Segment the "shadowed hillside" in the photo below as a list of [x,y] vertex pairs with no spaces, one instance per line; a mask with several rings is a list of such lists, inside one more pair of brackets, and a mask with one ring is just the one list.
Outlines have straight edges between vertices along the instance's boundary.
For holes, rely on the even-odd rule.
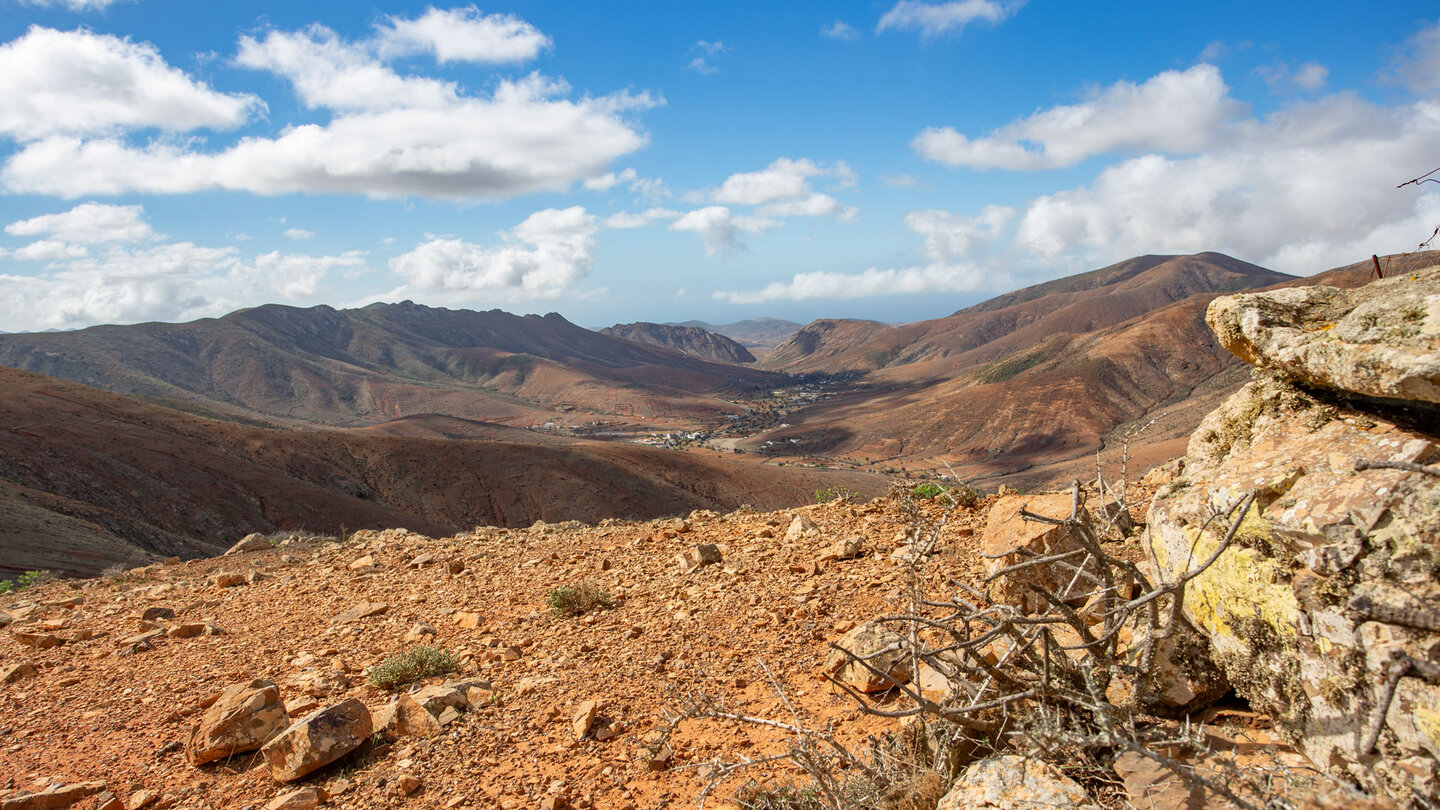
[[673,349],[684,354],[718,362],[742,364],[755,362],[755,358],[743,345],[725,336],[698,327],[670,325],[642,322],[620,324],[600,330],[600,334]]
[[[328,533],[357,528],[404,527],[427,533],[447,533],[478,524],[527,525],[538,519],[595,521],[608,517],[649,517],[749,503],[767,508],[806,502],[818,488],[841,485],[873,492],[883,487],[867,475],[764,466],[756,459],[658,450],[631,444],[575,441],[447,418],[419,417],[361,431],[315,431],[260,429],[197,417],[84,386],[12,369],[0,371],[0,541],[0,573],[42,568],[92,574],[115,562],[132,562],[150,555],[193,557],[217,554],[247,533],[299,528]],[[450,439],[468,428],[472,439]]]

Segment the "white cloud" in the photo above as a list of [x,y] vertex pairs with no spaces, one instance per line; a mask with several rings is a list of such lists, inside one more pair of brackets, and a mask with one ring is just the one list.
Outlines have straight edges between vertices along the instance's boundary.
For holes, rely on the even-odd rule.
[[590,190],[601,191],[607,191],[620,183],[634,183],[638,178],[637,172],[632,168],[628,168],[619,173],[609,172],[598,177],[586,178],[583,182],[584,187]]
[[551,46],[551,39],[528,22],[507,14],[483,15],[473,6],[446,10],[430,8],[419,18],[412,19],[390,18],[388,25],[379,27],[377,49],[384,56],[430,53],[442,64],[454,61],[495,64],[524,62],[535,59],[541,51]]
[[1054,107],[1015,121],[982,138],[971,139],[950,127],[925,129],[911,144],[919,155],[951,167],[992,168],[1032,170],[1070,166],[1094,155],[1116,152],[1197,152],[1216,146],[1225,138],[1227,126],[1243,113],[1245,107],[1231,98],[1218,68],[1203,63],[1183,71],[1165,71],[1141,84],[1119,81],[1079,104]]
[[18,0],[23,5],[45,8],[58,7],[63,7],[76,12],[81,12],[93,10],[102,10],[116,2],[120,2],[122,0]]
[[640,213],[621,212],[608,217],[604,222],[605,227],[611,229],[631,229],[645,226],[661,220],[677,219],[683,216],[681,212],[663,208],[652,208]]
[[610,160],[640,148],[648,140],[623,118],[625,112],[655,105],[648,96],[618,95],[572,101],[559,97],[567,88],[534,76],[518,81],[502,80],[491,99],[461,99],[443,108],[403,108],[338,115],[327,125],[306,124],[289,128],[276,138],[250,137],[218,152],[202,152],[160,141],[138,148],[116,139],[49,138],[22,148],[0,171],[0,181],[8,191],[73,197],[86,194],[181,193],[220,189],[272,194],[301,192],[358,193],[378,197],[422,196],[448,198],[506,197],[543,190],[566,191],[575,180],[599,174]]
[[0,46],[0,134],[26,141],[57,135],[92,135],[147,128],[184,132],[198,128],[231,129],[244,123],[253,112],[264,107],[253,95],[217,93],[167,64],[152,45],[82,30],[64,32],[33,25],[24,35]]
[[840,41],[854,41],[860,38],[860,32],[852,26],[838,19],[836,19],[833,23],[828,26],[823,27],[820,32],[822,36]]
[[717,253],[727,254],[744,247],[738,238],[741,233],[756,235],[780,225],[777,220],[756,216],[738,215],[726,206],[708,206],[687,213],[668,226],[670,230],[695,232],[700,236],[707,255],[713,255]]
[[996,263],[982,253],[998,239],[1015,214],[1015,210],[1002,206],[988,206],[978,217],[970,218],[938,210],[914,211],[905,217],[905,227],[925,237],[928,263],[920,266],[892,269],[871,268],[855,273],[824,271],[797,273],[787,282],[774,282],[758,290],[716,291],[713,297],[737,304],[749,304],[780,300],[831,299],[851,299],[893,295],[970,292],[981,289],[999,290],[1009,286],[1011,276]]
[[[1146,253],[1188,253],[1213,249],[1284,272],[1309,274],[1371,255],[1411,249],[1440,222],[1440,194],[1429,187],[1396,190],[1395,185],[1433,166],[1440,149],[1440,107],[1434,97],[1392,106],[1374,104],[1347,92],[1287,104],[1264,118],[1248,117],[1228,120],[1207,146],[1152,136],[1149,147],[1161,151],[1115,162],[1101,170],[1088,184],[1043,195],[1019,206],[1015,215],[984,234],[992,250],[1012,263],[1051,277]],[[1087,152],[1102,140],[1091,133]]]
[[308,240],[314,237],[314,232],[308,230],[297,228],[289,228],[284,231],[284,235],[291,240],[300,241]]
[[507,301],[559,297],[590,272],[595,250],[594,234],[598,231],[597,219],[581,206],[537,211],[514,228],[502,233],[499,245],[479,245],[452,238],[435,238],[390,261],[388,267],[407,282],[393,294],[400,295],[413,291],[438,291]]
[[10,255],[17,259],[32,261],[43,261],[48,262],[84,258],[89,255],[89,249],[83,245],[50,239],[41,239],[14,250]]
[[790,282],[774,282],[759,290],[749,291],[716,291],[714,297],[735,304],[752,304],[778,300],[835,299],[869,298],[890,295],[970,292],[984,287],[990,276],[980,268],[961,265],[931,266],[883,270],[872,268],[859,273],[813,272],[796,274]]
[[1424,28],[1407,39],[1393,65],[1395,75],[1413,91],[1424,94],[1440,92],[1440,21]]
[[246,35],[241,38],[236,63],[245,67],[277,73],[291,82],[300,98],[308,107],[344,110],[376,110],[413,107],[441,109],[458,102],[458,91],[453,83],[420,77],[401,76],[377,59],[366,45],[342,41],[335,32],[321,25],[313,25],[303,31],[292,32],[268,31],[261,40]]
[[[152,47],[81,32],[65,34],[37,29],[4,49],[24,44],[27,60],[62,68],[78,59],[61,59],[35,37],[58,38],[59,52],[100,50],[110,61],[92,59],[87,71],[106,73],[107,82],[94,82],[105,97],[90,104],[81,89],[51,99],[26,85],[44,81],[60,88],[87,87],[86,74],[57,70],[14,78],[3,70],[5,54],[0,52],[0,131],[20,132],[29,140],[0,167],[0,185],[5,191],[74,197],[87,194],[184,193],[217,189],[261,193],[358,193],[378,197],[423,196],[462,199],[506,197],[543,190],[566,191],[577,181],[602,175],[611,160],[640,148],[649,140],[630,119],[632,113],[664,103],[648,94],[627,92],[572,98],[568,84],[538,75],[497,81],[485,95],[469,95],[452,82],[399,74],[380,59],[377,42],[347,42],[321,25],[298,32],[273,31],[240,40],[237,63],[287,77],[306,106],[331,110],[325,123],[296,123],[272,137],[251,136],[219,149],[206,149],[199,140],[153,139],[142,142],[120,136],[123,131],[148,126],[177,128],[239,124],[256,103],[252,97],[215,95],[164,64]],[[140,77],[121,81],[126,64]]]
[[907,30],[918,30],[924,38],[930,38],[953,32],[958,33],[974,21],[983,20],[997,25],[1020,9],[1024,4],[1024,0],[959,0],[937,3],[918,0],[901,0],[880,18],[875,31],[880,32],[888,29]]
[[847,223],[853,221],[857,213],[857,208],[844,205],[829,195],[821,193],[814,193],[805,197],[769,203],[758,207],[755,212],[757,216],[764,217],[829,216],[833,216],[839,221]]
[[686,55],[690,57],[685,69],[705,75],[710,75],[718,72],[718,67],[713,63],[728,54],[731,49],[722,41],[711,42],[699,40]]
[[257,257],[252,265],[240,265],[231,275],[232,279],[246,284],[251,288],[272,291],[287,300],[297,300],[316,295],[319,290],[319,282],[331,270],[349,271],[364,267],[366,253],[362,251],[348,251],[338,256],[313,256],[298,254],[282,254],[276,250]]
[[17,236],[48,236],[58,241],[71,243],[132,242],[149,241],[157,236],[142,218],[143,209],[140,205],[120,206],[87,202],[62,213],[41,215],[7,224],[4,229],[6,233]]
[[729,204],[755,205],[802,200],[811,196],[809,177],[828,176],[837,178],[837,186],[843,188],[854,186],[855,174],[843,161],[829,167],[823,167],[808,159],[779,158],[761,171],[732,174],[709,196],[714,202]]
[[1287,64],[1282,62],[1256,68],[1255,72],[1276,92],[1288,92],[1294,90],[1306,92],[1317,92],[1325,87],[1329,73],[1328,69],[1319,63],[1307,62],[1293,69]]

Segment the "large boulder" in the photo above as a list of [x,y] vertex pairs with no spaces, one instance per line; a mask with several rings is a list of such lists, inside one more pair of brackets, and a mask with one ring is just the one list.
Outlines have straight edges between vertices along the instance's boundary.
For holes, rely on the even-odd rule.
[[1281,369],[1307,384],[1380,398],[1440,403],[1440,265],[1350,289],[1321,286],[1299,287],[1219,298],[1209,306],[1206,317],[1223,346],[1241,358],[1259,367]]
[[299,720],[260,749],[274,778],[281,782],[293,781],[341,758],[363,744],[372,735],[372,719],[369,710],[358,699],[350,698],[341,703],[319,710]]
[[[985,557],[986,573],[990,577],[1007,567],[1033,559],[1082,549],[1071,527],[1030,520],[1022,516],[1022,510],[1058,520],[1070,518],[1073,506],[1073,495],[1068,492],[1036,495],[1003,495],[990,507],[980,550]],[[1015,606],[1028,613],[1041,612],[1049,607],[1048,601],[1032,590],[1031,585],[1042,588],[1069,602],[1084,602],[1099,585],[1098,568],[1092,561],[1078,579],[1073,565],[1050,564],[1030,567],[998,577],[991,585],[991,594],[994,601]],[[1070,562],[1077,566],[1081,562],[1078,558]]]
[[[1356,467],[1357,460],[1430,465],[1440,461],[1440,411],[1420,395],[1404,409],[1354,398],[1360,367],[1377,369],[1378,357],[1397,357],[1371,343],[1349,345],[1340,340],[1325,356],[1333,374],[1305,373],[1311,384],[1345,385],[1345,393],[1312,387],[1303,389],[1264,371],[1205,419],[1191,438],[1181,476],[1160,489],[1151,505],[1145,546],[1161,580],[1172,583],[1214,555],[1231,522],[1217,516],[1256,492],[1227,551],[1185,588],[1184,615],[1208,640],[1212,655],[1236,690],[1292,737],[1311,760],[1368,789],[1407,803],[1418,795],[1434,802],[1440,789],[1440,685],[1422,677],[1440,654],[1440,577],[1440,476],[1401,469]],[[1387,324],[1413,324],[1418,342],[1440,323],[1431,315],[1407,320],[1418,305],[1405,286],[1440,278],[1425,270],[1418,279],[1371,284],[1393,298],[1400,311],[1388,312],[1371,295],[1364,313]],[[1240,356],[1296,374],[1289,360],[1323,356],[1295,349],[1295,343],[1257,340]],[[1391,665],[1398,656],[1423,662],[1399,680],[1374,751],[1365,750]],[[1288,334],[1271,304],[1297,301],[1295,292],[1240,296],[1252,312],[1265,312],[1270,333]],[[1255,335],[1260,315],[1232,318],[1237,302],[1221,298],[1212,307],[1212,324],[1236,323]],[[1414,382],[1361,392],[1394,399],[1425,387]],[[1323,310],[1328,323],[1348,323],[1355,311]],[[1313,324],[1297,313],[1295,330],[1304,331]]]
[[228,687],[209,708],[191,731],[186,744],[186,754],[192,764],[201,765],[260,748],[287,727],[289,721],[277,685],[267,680],[258,679]]

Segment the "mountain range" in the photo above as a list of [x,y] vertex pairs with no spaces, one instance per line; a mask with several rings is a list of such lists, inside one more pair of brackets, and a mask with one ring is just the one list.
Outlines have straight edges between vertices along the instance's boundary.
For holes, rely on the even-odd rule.
[[[0,335],[0,415],[0,572],[46,567],[85,573],[155,555],[201,556],[215,553],[245,533],[393,526],[443,534],[474,524],[527,525],[535,520],[638,518],[747,503],[774,508],[806,500],[818,489],[878,492],[892,475],[952,473],[979,484],[1041,485],[1076,475],[1138,424],[1151,426],[1128,446],[1137,467],[1178,455],[1200,416],[1243,382],[1244,372],[1204,326],[1204,308],[1216,295],[1273,286],[1320,283],[1356,287],[1374,272],[1370,260],[1299,280],[1213,252],[1186,256],[1146,256],[997,297],[942,318],[894,327],[873,321],[819,320],[796,330],[756,363],[719,362],[682,350],[580,328],[561,317],[429,308],[408,302],[347,309],[264,306],[188,323],[96,327],[68,332]],[[1424,254],[1385,259],[1387,273],[1428,262]],[[716,347],[725,343],[671,327],[659,333]]]

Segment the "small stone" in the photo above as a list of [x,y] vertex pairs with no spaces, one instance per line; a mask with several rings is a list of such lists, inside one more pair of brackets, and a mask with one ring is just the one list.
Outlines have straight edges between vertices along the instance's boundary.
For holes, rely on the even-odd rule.
[[169,620],[175,618],[176,614],[174,610],[168,607],[160,606],[152,606],[145,609],[141,615],[141,620],[146,621]]
[[393,791],[396,795],[403,796],[408,796],[415,793],[422,787],[423,783],[421,779],[409,774],[403,774],[397,777],[393,785]]
[[816,559],[820,562],[827,562],[853,559],[858,556],[863,548],[863,538],[859,536],[853,536],[832,544],[821,550]]
[[462,628],[469,629],[477,629],[482,622],[481,614],[477,612],[457,611],[454,615],[453,622]]
[[59,646],[64,643],[58,636],[48,633],[29,633],[12,629],[11,636],[19,644],[43,650]]
[[716,564],[722,561],[721,553],[715,544],[699,544],[675,557],[677,564],[687,573],[692,573],[707,565]]
[[904,640],[882,624],[875,622],[865,622],[847,633],[836,643],[838,647],[865,661],[868,666],[838,650],[831,650],[824,664],[824,671],[859,691],[868,693],[884,691],[893,687],[892,681],[905,684],[911,677],[909,659]]
[[429,640],[438,635],[438,631],[432,626],[424,623],[416,623],[410,629],[404,638],[407,643],[415,643]]
[[376,568],[375,559],[370,555],[366,555],[352,561],[348,566],[349,570],[358,572],[363,571],[369,571]]
[[434,554],[430,553],[425,553],[417,556],[410,560],[408,564],[410,568],[420,568],[434,563],[436,558]]
[[581,703],[572,715],[572,730],[577,740],[584,740],[590,733],[591,728],[595,721],[599,708],[599,703],[595,700],[588,700]]
[[274,546],[265,535],[258,533],[251,533],[235,544],[225,552],[225,556],[254,551],[268,550]]
[[282,793],[264,806],[264,810],[311,810],[319,805],[322,800],[320,791],[312,787],[306,787]]
[[8,684],[17,682],[24,678],[34,676],[37,672],[34,666],[25,662],[21,662],[0,667],[0,683]]
[[502,650],[500,654],[502,659],[505,661],[514,661],[519,660],[522,656],[522,652],[518,647],[510,646]]
[[345,624],[352,623],[361,619],[386,613],[389,609],[389,605],[384,603],[363,602],[336,616],[331,620],[331,624]]
[[4,799],[0,806],[4,810],[62,810],[81,800],[106,790],[107,784],[104,780],[70,784],[52,784],[41,791],[23,793]]
[[808,537],[819,536],[821,532],[818,526],[809,518],[798,514],[792,521],[786,532],[785,541],[789,543],[796,543]]
[[173,638],[192,638],[206,633],[207,625],[202,622],[189,622],[175,625],[168,631],[168,635]]
[[940,801],[935,810],[1030,810],[1037,807],[1054,808],[1072,808],[1076,810],[1100,810],[1098,806],[1077,783],[1062,774],[1052,766],[1037,759],[1008,755],[983,759],[969,766],[955,785]]
[[247,584],[246,578],[243,574],[235,572],[217,573],[213,579],[213,584],[220,588],[227,588],[241,586]]
[[143,789],[131,794],[126,804],[126,810],[141,810],[155,803],[159,796],[155,791]]

